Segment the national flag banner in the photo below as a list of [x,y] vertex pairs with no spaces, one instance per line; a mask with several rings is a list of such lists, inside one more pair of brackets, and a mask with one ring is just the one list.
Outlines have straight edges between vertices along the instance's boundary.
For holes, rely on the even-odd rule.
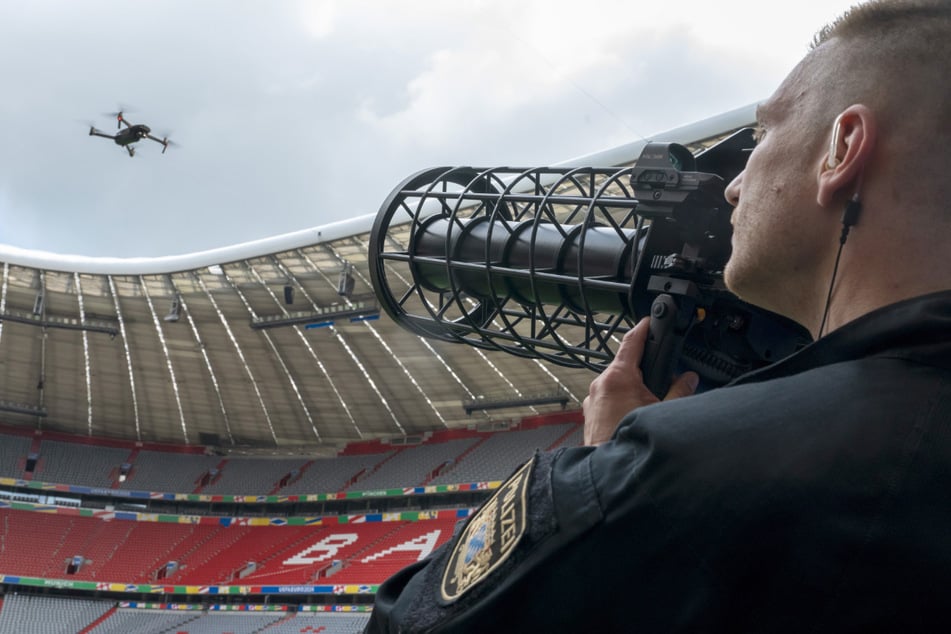
[[199,586],[198,593],[199,594],[209,594],[210,590],[210,586]]
[[346,586],[340,585],[334,585],[333,588],[333,594],[338,595],[340,595],[345,594],[346,590]]
[[104,582],[100,582],[96,584],[96,589],[99,590],[108,590],[110,585],[109,583]]

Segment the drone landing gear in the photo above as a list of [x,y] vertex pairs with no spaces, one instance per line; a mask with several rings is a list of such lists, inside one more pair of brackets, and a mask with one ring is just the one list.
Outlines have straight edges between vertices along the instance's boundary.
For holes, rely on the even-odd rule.
[[128,152],[130,157],[134,157],[135,149],[134,147],[130,146],[126,146],[126,148]]

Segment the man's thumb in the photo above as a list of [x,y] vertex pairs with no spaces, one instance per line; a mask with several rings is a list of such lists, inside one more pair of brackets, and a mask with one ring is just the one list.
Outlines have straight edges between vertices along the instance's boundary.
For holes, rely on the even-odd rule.
[[666,401],[691,395],[695,392],[699,383],[699,378],[698,373],[692,372],[686,372],[675,379],[672,384],[664,400]]

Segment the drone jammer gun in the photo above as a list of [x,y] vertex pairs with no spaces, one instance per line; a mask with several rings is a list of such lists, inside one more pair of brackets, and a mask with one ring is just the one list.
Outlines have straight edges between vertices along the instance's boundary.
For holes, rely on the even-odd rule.
[[643,316],[651,315],[651,329],[642,367],[648,387],[658,395],[665,393],[675,368],[697,371],[707,386],[721,385],[740,374],[787,355],[809,340],[805,330],[788,320],[741,301],[724,287],[722,271],[730,253],[730,208],[723,195],[726,182],[741,171],[753,142],[750,130],[742,130],[695,157],[686,147],[671,143],[648,143],[633,168],[432,168],[413,175],[394,190],[381,207],[370,237],[370,274],[380,304],[395,321],[417,335],[547,360],[558,365],[602,371],[612,359],[623,335]]

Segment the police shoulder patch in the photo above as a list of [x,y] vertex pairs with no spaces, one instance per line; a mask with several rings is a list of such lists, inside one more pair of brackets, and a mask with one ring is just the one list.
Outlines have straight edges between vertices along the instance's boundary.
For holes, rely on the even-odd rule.
[[527,528],[527,492],[534,458],[502,484],[498,490],[477,512],[469,521],[449,556],[440,587],[441,599],[446,602],[453,602],[486,578],[511,555]]

